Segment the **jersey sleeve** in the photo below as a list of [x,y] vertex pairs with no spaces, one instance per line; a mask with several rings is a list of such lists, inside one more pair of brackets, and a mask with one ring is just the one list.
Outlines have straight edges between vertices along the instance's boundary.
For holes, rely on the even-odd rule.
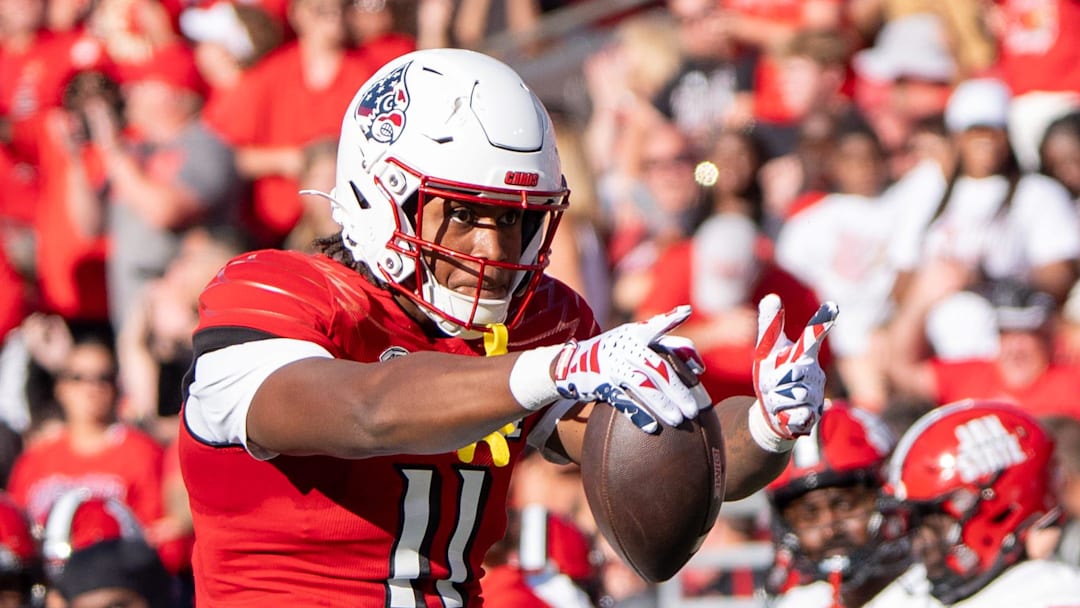
[[327,276],[305,256],[289,252],[266,250],[243,255],[230,261],[205,288],[199,299],[200,323],[194,337],[196,354],[238,343],[250,341],[257,335],[263,338],[289,338],[311,342],[333,351],[330,329],[337,310],[334,291]]
[[266,251],[249,254],[231,261],[205,289],[200,299],[200,325],[194,337],[195,363],[186,383],[184,422],[193,435],[205,443],[217,446],[241,445],[256,458],[267,459],[278,455],[249,442],[246,433],[246,418],[252,399],[264,380],[278,369],[298,360],[314,357],[333,357],[334,346],[328,335],[335,311],[333,294],[324,275],[302,257],[290,253]]

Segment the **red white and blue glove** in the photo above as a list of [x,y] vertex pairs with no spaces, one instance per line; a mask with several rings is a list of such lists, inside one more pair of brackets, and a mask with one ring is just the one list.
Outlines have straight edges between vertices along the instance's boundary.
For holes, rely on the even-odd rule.
[[582,401],[603,401],[614,407],[645,432],[654,433],[659,430],[658,419],[671,426],[676,426],[686,419],[695,417],[700,410],[711,406],[711,400],[697,381],[697,376],[704,371],[702,360],[688,339],[665,335],[684,321],[691,313],[691,306],[680,306],[667,313],[658,315],[644,322],[628,323],[581,342],[571,341],[564,345],[556,359],[554,381],[560,397]]
[[780,298],[774,294],[768,294],[759,304],[758,337],[754,355],[753,374],[756,401],[750,414],[750,428],[755,440],[765,449],[779,452],[789,449],[795,438],[810,433],[820,417],[824,401],[825,375],[818,361],[818,350],[838,315],[838,307],[832,302],[824,303],[812,317],[794,344],[784,333],[784,310]]

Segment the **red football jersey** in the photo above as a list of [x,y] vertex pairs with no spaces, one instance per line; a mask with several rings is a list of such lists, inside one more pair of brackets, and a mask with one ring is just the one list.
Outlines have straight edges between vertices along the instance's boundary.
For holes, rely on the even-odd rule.
[[94,496],[117,498],[129,506],[142,525],[147,526],[163,516],[163,499],[161,481],[163,449],[153,438],[137,429],[118,424],[110,428],[110,442],[107,448],[95,454],[80,453],[72,448],[70,437],[66,431],[31,446],[18,457],[13,466],[7,490],[34,521],[43,525],[55,501],[66,492],[79,487],[88,488]]
[[[507,490],[512,469],[540,415],[534,414],[522,420],[509,439],[511,466],[495,467],[486,444],[480,443],[471,463],[462,462],[456,453],[420,456],[402,455],[353,460],[321,456],[295,457],[284,455],[263,462],[254,458],[240,445],[210,445],[184,424],[179,443],[182,471],[189,491],[196,532],[194,563],[197,597],[200,604],[225,607],[279,605],[432,606],[480,606],[481,561],[487,549],[504,534]],[[290,338],[317,343],[338,358],[374,362],[423,350],[483,356],[482,341],[429,336],[395,304],[389,293],[373,286],[357,273],[325,257],[269,249],[242,256],[229,263],[205,289],[200,304],[200,326],[195,335],[196,354],[262,338]],[[588,337],[600,331],[582,298],[561,283],[545,278],[520,326],[510,331],[509,350],[514,351]]]

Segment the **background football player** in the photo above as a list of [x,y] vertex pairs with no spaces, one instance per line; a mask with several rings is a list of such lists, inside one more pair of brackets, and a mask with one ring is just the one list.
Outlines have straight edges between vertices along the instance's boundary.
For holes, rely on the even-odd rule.
[[1032,417],[1012,405],[989,401],[968,400],[939,407],[916,421],[901,438],[888,465],[885,495],[902,504],[911,520],[915,556],[925,565],[932,595],[946,605],[968,608],[999,606],[1045,607],[1075,605],[1080,595],[1080,571],[1063,563],[1030,559],[1025,552],[1025,539],[1031,531],[1056,522],[1060,516],[1056,495],[1052,440]]
[[890,587],[911,563],[909,547],[896,521],[887,520],[877,508],[878,493],[882,483],[883,465],[895,439],[890,430],[875,416],[863,410],[852,408],[841,400],[828,402],[819,424],[811,434],[796,441],[791,462],[780,476],[766,487],[766,493],[774,509],[774,527],[778,548],[779,566],[771,574],[782,578],[778,586],[793,581],[795,586],[784,590],[775,607],[820,608],[898,605],[912,596],[907,592],[909,580],[926,580],[916,571]]

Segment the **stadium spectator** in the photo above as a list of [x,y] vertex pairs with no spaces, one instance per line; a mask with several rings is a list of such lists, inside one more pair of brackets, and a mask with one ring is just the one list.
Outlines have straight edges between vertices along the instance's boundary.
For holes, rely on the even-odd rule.
[[[4,123],[4,141],[15,163],[21,163],[30,171],[35,171],[39,160],[37,145],[42,133],[42,118],[45,110],[60,106],[63,87],[77,71],[102,64],[101,51],[80,52],[76,45],[80,38],[75,33],[55,33],[44,29],[46,0],[4,0],[0,6],[0,71],[4,76],[0,81],[0,117]],[[0,199],[6,202],[4,214],[28,220],[32,218],[33,206],[26,204],[33,199],[32,190],[27,190],[22,198]]]
[[788,105],[795,114],[787,122],[757,123],[754,128],[755,137],[762,141],[767,159],[760,172],[766,216],[770,218],[786,218],[807,194],[829,189],[825,158],[829,158],[837,133],[848,125],[864,122],[857,109],[842,90],[848,53],[848,42],[835,33],[810,31],[799,34],[792,38],[781,61],[784,74],[782,94],[788,98]]
[[46,120],[47,129],[41,143],[41,168],[42,184],[35,227],[37,237],[35,274],[38,288],[39,305],[44,312],[60,315],[70,322],[109,323],[109,307],[106,285],[106,259],[110,236],[98,227],[101,204],[97,194],[106,191],[108,182],[101,150],[91,137],[89,116],[106,114],[118,125],[123,123],[123,101],[119,83],[101,71],[82,71],[65,86],[63,109],[52,110]]
[[299,191],[303,206],[303,213],[283,244],[283,248],[304,251],[313,251],[315,239],[335,234],[340,227],[334,220],[326,199],[311,192],[328,192],[333,188],[336,176],[337,141],[333,138],[325,138],[310,143],[304,147],[304,163],[298,178]]
[[780,218],[767,217],[764,205],[764,193],[759,178],[759,171],[764,161],[764,152],[752,132],[727,129],[717,135],[703,161],[695,169],[695,180],[706,189],[706,196],[709,200],[709,208],[712,215],[728,213],[745,216],[767,234],[771,234],[770,229],[778,225]]
[[1039,608],[1068,605],[1080,597],[1080,570],[1062,563],[1033,559],[1026,553],[1025,542],[1030,533],[1057,521],[1060,515],[1055,488],[1055,466],[1052,461],[1053,441],[1033,418],[1012,406],[991,401],[968,400],[939,407],[918,420],[901,438],[889,463],[884,493],[911,522],[915,557],[925,566],[932,596],[943,604],[967,608],[1021,605]]
[[673,124],[657,118],[647,124],[636,125],[641,145],[638,158],[628,164],[622,176],[606,175],[601,186],[601,195],[611,220],[611,232],[608,243],[608,255],[612,265],[613,314],[618,318],[632,317],[649,291],[649,278],[659,257],[667,247],[688,237],[708,212],[704,191],[695,179],[694,170],[699,157],[689,138]]
[[103,197],[94,192],[72,199],[83,204],[82,212],[72,216],[84,218],[82,229],[89,234],[104,230],[111,240],[111,251],[106,265],[110,316],[115,330],[122,330],[142,289],[152,279],[161,275],[177,251],[183,230],[197,224],[218,225],[234,222],[241,183],[234,169],[232,151],[200,122],[198,112],[203,85],[189,50],[179,45],[156,51],[151,60],[127,71],[123,79],[126,135],[109,112],[99,104],[87,108],[91,137],[102,156],[109,187]]
[[62,412],[54,397],[55,378],[64,364],[73,343],[72,329],[61,316],[33,313],[24,319],[19,328],[9,334],[5,347],[4,405],[3,418],[5,424],[16,430],[23,436],[23,444],[32,445],[38,437],[50,435],[52,430],[61,423]]
[[955,166],[955,151],[952,140],[945,127],[943,114],[935,114],[915,121],[906,142],[901,148],[888,151],[890,177],[894,180],[904,176],[923,161],[929,160],[937,162],[942,167],[950,168]]
[[723,129],[740,129],[748,127],[752,121],[754,57],[748,54],[738,54],[734,34],[725,29],[726,23],[719,3],[713,0],[668,0],[665,6],[677,23],[677,35],[682,57],[677,72],[670,76],[663,88],[652,99],[655,106],[663,115],[691,137],[696,147],[703,149],[709,147],[715,135]]
[[[646,373],[657,389],[640,390],[632,421],[649,431],[658,416],[675,425],[709,404],[694,397],[666,360],[649,356],[648,345],[683,320],[688,311],[680,308],[651,322],[600,333],[581,298],[540,272],[566,194],[549,120],[538,99],[505,64],[478,53],[440,48],[396,58],[362,85],[344,115],[333,202],[343,233],[323,242],[324,256],[266,250],[239,257],[225,266],[203,292],[179,449],[196,531],[195,577],[198,602],[223,606],[256,603],[272,595],[283,603],[333,603],[346,596],[359,603],[470,603],[478,597],[482,557],[503,532],[510,475],[527,442],[546,449],[551,458],[578,460],[586,414],[567,411],[637,374]],[[838,311],[824,305],[800,334],[800,347],[782,336],[781,300],[773,295],[761,305],[762,339],[757,352],[763,408],[737,399],[719,405],[727,449],[746,456],[727,461],[726,498],[742,497],[757,489],[784,460],[793,437],[811,430],[821,405],[824,377],[815,356]],[[596,372],[579,369],[552,377],[556,354],[575,361],[594,345],[601,365]],[[316,513],[315,527],[280,526]],[[614,361],[629,375],[603,371]],[[805,380],[777,386],[789,374]],[[804,355],[789,361],[793,348]],[[794,401],[778,391],[795,391]]]
[[[890,18],[876,36],[873,46],[857,51],[851,59],[854,82],[854,100],[861,113],[872,127],[890,156],[902,155],[920,121],[941,114],[944,110],[958,71],[945,20],[936,12],[931,10]],[[905,167],[892,173],[898,177],[906,171]]]
[[587,124],[584,133],[586,153],[592,171],[599,176],[613,174],[620,182],[620,187],[628,187],[629,176],[635,172],[633,165],[641,145],[639,124],[648,124],[657,117],[651,100],[660,93],[666,82],[676,74],[680,64],[680,56],[678,31],[672,21],[652,12],[621,21],[614,29],[608,41],[603,47],[587,57],[583,66],[586,90],[590,107]]
[[[768,119],[760,119],[753,127],[756,135],[761,141],[768,159],[800,152],[800,148],[814,138],[826,140],[838,122],[861,120],[860,115],[844,89],[847,73],[847,63],[851,53],[850,42],[834,31],[807,30],[798,32],[786,43],[774,60],[780,75],[773,85],[779,88],[772,94],[784,105],[783,113]],[[806,185],[815,186],[818,174],[812,167],[804,167]],[[815,161],[813,152],[801,151],[804,165]]]
[[1013,100],[1009,109],[1009,136],[1021,167],[1030,171],[1038,168],[1038,148],[1044,128],[1056,117],[1080,106],[1080,68],[1077,61],[1080,56],[1080,6],[1068,0],[1049,0],[1033,3],[1017,0],[1005,0],[989,5],[986,21],[998,42],[998,55],[995,70],[1012,92]]
[[776,239],[776,263],[813,290],[819,298],[836,301],[845,310],[845,323],[837,327],[830,342],[831,351],[837,356],[837,370],[849,398],[856,406],[880,412],[889,398],[884,366],[884,338],[880,331],[889,310],[894,273],[884,260],[901,200],[881,196],[887,175],[884,153],[874,133],[863,125],[852,125],[835,133],[825,172],[831,190],[803,197],[805,208],[791,210]]
[[[253,201],[244,218],[260,246],[278,247],[302,215],[302,205],[297,195],[297,179],[303,163],[303,147],[316,139],[335,135],[341,125],[341,116],[358,83],[367,79],[376,67],[365,56],[350,49],[345,24],[346,1],[342,0],[290,0],[289,22],[297,38],[282,45],[247,72],[228,99],[223,101],[215,126],[226,140],[236,148],[236,162],[242,176],[253,181]],[[292,84],[282,88],[283,82]]]
[[[806,109],[791,103],[793,99],[783,90],[792,84],[788,79],[789,72],[782,65],[795,38],[802,37],[816,38],[821,35],[840,34],[842,23],[841,3],[834,0],[723,0],[720,4],[722,31],[739,45],[741,52],[749,52],[758,55],[753,83],[753,116],[759,124],[771,124],[786,125],[798,120]],[[770,153],[777,149],[769,146]],[[831,62],[822,65],[832,66]]]
[[[980,287],[973,302],[988,301],[993,313],[992,325],[982,332],[998,332],[996,355],[946,360],[930,352],[926,340],[926,320],[932,309],[958,296],[953,294],[957,284],[966,280],[964,271],[941,262],[925,269],[911,290],[908,300],[900,306],[889,329],[891,346],[888,371],[897,391],[943,403],[969,398],[1007,399],[1014,402],[1031,415],[1038,416],[1057,414],[1080,417],[1080,409],[1072,397],[1080,387],[1080,374],[1075,366],[1057,363],[1054,359],[1054,331],[1057,308],[1049,295],[1013,281],[998,282]],[[960,323],[955,323],[937,349],[950,348],[949,341],[971,341]],[[958,315],[971,318],[978,309],[966,303]]]
[[611,284],[610,267],[606,250],[607,222],[601,208],[595,177],[586,156],[584,137],[571,117],[552,112],[556,141],[568,187],[573,194],[573,203],[561,219],[560,228],[552,243],[551,261],[545,273],[565,283],[572,289],[583,296],[595,314],[598,324],[603,328],[609,326],[611,303]]
[[890,247],[889,260],[899,273],[895,293],[901,305],[910,276],[934,260],[948,260],[967,268],[973,281],[982,276],[994,280],[1008,278],[1028,282],[1062,302],[1076,278],[1075,263],[1080,257],[1080,220],[1066,190],[1055,181],[1040,175],[1022,173],[1011,151],[1005,132],[1009,93],[1002,82],[991,79],[967,80],[956,87],[946,107],[945,122],[958,151],[955,162],[945,161],[950,167],[926,160],[901,179],[907,198]]
[[477,49],[484,47],[489,36],[500,31],[513,32],[519,40],[527,37],[536,25],[540,12],[540,3],[536,0],[505,0],[501,2],[492,2],[488,0],[456,0],[453,18],[448,24],[448,33],[451,46],[458,48]]
[[1039,149],[1040,165],[1041,172],[1056,179],[1066,187],[1076,203],[1080,201],[1080,111],[1070,113],[1056,119],[1047,127]]
[[53,33],[44,28],[46,2],[42,0],[4,0],[0,5],[0,83],[0,242],[7,262],[26,279],[28,289],[14,281],[15,277],[8,275],[6,289],[13,289],[14,306],[23,306],[17,299],[21,291],[30,306],[34,295],[35,259],[33,253],[36,236],[34,230],[39,218],[37,201],[43,181],[40,172],[41,155],[40,142],[46,137],[45,118],[51,110],[60,106],[64,84],[80,69],[88,69],[101,63],[103,52],[95,46],[80,48],[78,35],[74,33]]
[[797,440],[792,459],[783,473],[765,488],[773,509],[774,542],[777,546],[778,564],[771,576],[779,597],[775,608],[815,608],[877,606],[903,606],[917,597],[910,588],[922,575],[920,568],[912,567],[908,545],[897,522],[886,520],[877,508],[877,495],[883,481],[883,465],[896,439],[878,417],[835,400],[826,407],[815,433]]
[[249,249],[246,237],[232,226],[193,227],[182,235],[176,256],[169,263],[161,277],[148,283],[132,306],[127,320],[116,341],[121,386],[123,393],[118,414],[122,421],[138,426],[149,433],[161,444],[168,445],[176,439],[178,416],[182,402],[181,388],[183,378],[189,368],[193,349],[191,336],[197,324],[198,297],[201,290],[225,262]]
[[[884,38],[890,38],[893,43],[899,43],[904,37],[898,35],[900,29],[915,34],[909,25],[902,25],[887,34],[890,29],[913,18],[918,20],[930,17],[941,26],[933,26],[939,33],[930,39],[917,36],[909,41],[908,54],[889,52],[893,59],[907,65],[929,65],[924,60],[943,55],[952,56],[949,62],[955,65],[957,78],[964,79],[986,72],[996,59],[996,40],[986,26],[986,5],[977,0],[957,0],[946,4],[929,0],[859,0],[845,5],[845,16],[861,40],[876,45]],[[890,51],[900,51],[903,47],[897,44]]]
[[47,29],[54,32],[62,32],[79,31],[86,35],[87,23],[92,13],[95,3],[89,0],[50,0],[46,3],[45,22]]
[[175,28],[173,13],[179,3],[144,0],[97,0],[88,18],[87,29],[105,48],[110,63],[120,69],[132,69],[151,60],[157,51],[180,43],[181,39]]
[[372,65],[381,65],[400,55],[416,50],[417,7],[419,0],[353,0],[349,5],[346,16],[346,22],[352,42],[367,56]]
[[88,487],[95,496],[118,498],[129,505],[143,524],[147,526],[162,516],[161,476],[162,448],[149,436],[133,428],[116,423],[117,371],[111,343],[95,336],[78,336],[65,358],[56,382],[56,398],[63,410],[64,422],[59,429],[30,446],[16,460],[8,486],[13,498],[24,507],[35,522],[43,524],[56,499],[65,492],[78,487]]
[[219,2],[207,7],[192,6],[184,10],[178,19],[181,31],[192,43],[197,68],[208,88],[201,112],[203,120],[218,132],[225,128],[222,107],[231,95],[246,95],[237,91],[243,74],[284,42],[283,25],[258,5],[232,2]]

